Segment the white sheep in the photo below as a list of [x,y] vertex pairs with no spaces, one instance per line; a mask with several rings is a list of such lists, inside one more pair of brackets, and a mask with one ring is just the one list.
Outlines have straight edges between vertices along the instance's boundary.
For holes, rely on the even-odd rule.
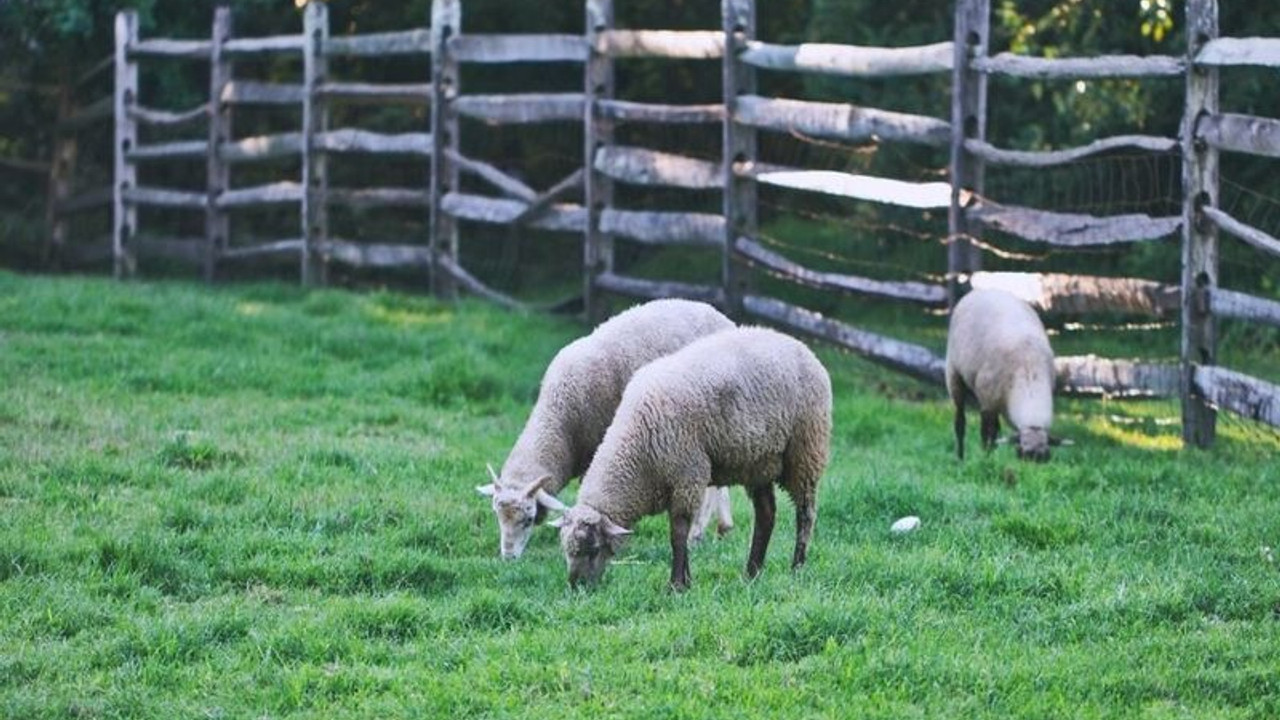
[[964,458],[965,414],[966,394],[973,393],[981,413],[981,438],[984,448],[991,449],[996,443],[1001,413],[1017,430],[1018,457],[1042,462],[1048,460],[1053,409],[1054,358],[1046,332],[1037,313],[1025,302],[1003,290],[983,289],[972,291],[959,301],[952,311],[948,335],[946,362],[946,386],[955,407],[954,431],[958,458]]
[[[627,383],[638,368],[699,338],[735,326],[731,321],[709,304],[666,298],[630,308],[601,324],[589,335],[572,342],[559,351],[545,371],[536,404],[499,474],[489,467],[492,483],[477,487],[477,491],[489,497],[500,527],[500,554],[507,559],[521,556],[536,523],[550,510],[566,509],[554,496],[572,479],[583,474],[607,429]],[[722,520],[728,512],[728,496],[709,497],[708,510],[720,510],[722,535],[733,523]]]
[[664,511],[669,514],[672,555],[671,586],[679,591],[690,584],[687,543],[691,523],[707,487],[743,484],[754,505],[755,524],[745,573],[754,578],[762,567],[775,519],[774,483],[783,486],[796,506],[796,539],[792,567],[804,563],[816,513],[816,491],[828,460],[831,426],[832,391],[826,370],[804,343],[766,328],[738,328],[704,338],[639,370],[627,388],[615,418],[583,479],[576,504],[551,524],[559,527],[571,585],[596,582],[639,518]]

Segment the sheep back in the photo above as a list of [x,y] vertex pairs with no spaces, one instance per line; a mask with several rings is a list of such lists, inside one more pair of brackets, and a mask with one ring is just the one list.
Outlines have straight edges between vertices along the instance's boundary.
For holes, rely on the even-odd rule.
[[1007,292],[993,289],[973,290],[958,302],[952,312],[947,342],[946,379],[949,393],[956,399],[967,388],[973,393],[982,412],[1000,412],[1017,428],[1037,427],[1047,429],[1052,421],[1052,388],[1054,377],[1053,354],[1045,329],[1038,315],[1026,302]]
[[[733,322],[707,303],[665,298],[633,307],[598,325],[592,333],[565,346],[552,360],[543,376],[537,400],[526,426],[503,467],[502,478],[533,473],[512,472],[526,465],[540,465],[538,472],[550,472],[554,478],[544,487],[554,495],[572,478],[582,474],[605,434],[629,380],[639,368],[690,343],[695,339],[734,327]],[[547,466],[561,464],[560,473]],[[527,483],[532,477],[512,478]]]
[[672,504],[683,504],[696,509],[706,485],[782,483],[792,496],[812,498],[829,455],[832,397],[829,375],[810,349],[792,337],[764,328],[748,327],[723,331],[695,342],[640,369],[626,388],[613,423],[584,479],[577,501],[598,509],[626,527],[642,516],[669,509]]

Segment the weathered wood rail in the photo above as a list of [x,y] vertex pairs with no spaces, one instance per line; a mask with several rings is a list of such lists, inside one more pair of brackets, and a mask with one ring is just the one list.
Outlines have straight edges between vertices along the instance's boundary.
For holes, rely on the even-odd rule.
[[[1218,234],[1236,238],[1272,260],[1280,255],[1280,238],[1231,216],[1218,205],[1219,152],[1280,157],[1280,119],[1222,112],[1218,106],[1218,67],[1280,67],[1280,38],[1217,38],[1217,0],[1186,0],[1191,43],[1182,56],[1041,58],[990,52],[990,0],[957,0],[954,35],[935,43],[897,48],[768,43],[756,36],[756,0],[724,0],[721,28],[702,31],[616,28],[612,0],[584,0],[584,34],[481,35],[464,33],[461,0],[434,0],[428,28],[331,38],[325,3],[307,3],[301,34],[251,38],[233,36],[229,11],[218,11],[208,39],[140,38],[134,14],[119,14],[115,52],[79,80],[115,73],[111,96],[61,108],[50,176],[50,255],[66,259],[109,259],[118,277],[134,274],[139,258],[164,257],[201,266],[211,279],[222,265],[269,257],[294,258],[305,283],[324,283],[330,266],[421,269],[433,291],[446,298],[462,290],[514,309],[528,305],[482,282],[458,261],[463,222],[580,234],[586,314],[599,318],[609,293],[638,298],[681,296],[713,302],[739,318],[763,321],[830,342],[928,382],[941,382],[942,359],[929,348],[888,337],[754,291],[752,277],[765,274],[819,290],[940,309],[972,287],[1003,287],[1053,316],[1179,317],[1183,333],[1178,364],[1086,356],[1058,358],[1058,391],[1066,394],[1182,398],[1185,441],[1199,446],[1212,442],[1217,408],[1280,425],[1276,386],[1216,366],[1216,317],[1280,326],[1280,301],[1218,287]],[[893,207],[948,211],[946,279],[874,278],[808,267],[769,245],[756,226],[759,191],[812,193]],[[1000,147],[986,138],[987,86],[993,76],[1053,81],[1184,78],[1187,101],[1178,137],[1127,134],[1049,150]],[[1184,172],[1184,211],[1174,218],[1135,213],[1106,216],[1032,207],[985,195],[988,168],[1053,168],[1117,153],[1180,157]],[[1157,279],[982,271],[983,254],[1006,236],[1063,252],[1178,240],[1183,253],[1183,277]],[[460,139],[462,117],[487,125],[569,123],[583,127],[583,166],[546,188],[536,188],[511,171],[463,154]],[[889,109],[759,95],[757,72],[829,74],[851,78],[950,77],[953,97],[949,117],[937,118]],[[926,182],[764,163],[756,151],[761,132],[853,145],[906,144],[948,153],[949,179]],[[640,102],[616,97],[614,63],[632,57],[721,64],[723,88],[719,103]],[[582,92],[467,94],[459,81],[463,65],[555,62],[581,66]],[[692,248],[720,266],[717,282],[694,284],[630,276],[614,267],[614,243]],[[211,77],[207,102],[180,110],[149,107],[139,83],[138,63],[172,60],[208,62]],[[333,206],[417,208],[424,232],[406,242],[356,241],[331,236],[327,210]],[[429,165],[423,186],[330,187],[327,157],[338,154],[414,158]],[[616,143],[614,130],[623,123],[715,125],[722,129],[721,156],[715,159]],[[431,119],[416,133],[330,125],[331,108],[339,102],[427,107]],[[429,55],[432,71],[417,82],[380,83],[331,77],[330,66],[343,58]],[[72,191],[76,135],[113,122],[112,185]],[[617,184],[682,189],[721,198],[718,213],[624,208],[614,201]],[[231,243],[229,213],[270,205],[294,206],[298,232],[245,244]],[[229,131],[232,113],[253,106],[298,107],[302,121],[296,130],[238,138]],[[164,207],[205,213],[205,237],[152,237],[137,226],[141,207]],[[138,185],[139,165],[197,160],[206,162],[207,188],[196,190]],[[232,76],[234,59],[279,54],[302,59],[300,78],[268,82]],[[257,186],[232,186],[232,168],[283,158],[300,160],[301,175]],[[67,218],[103,208],[111,210],[111,230],[95,245],[68,243]],[[140,144],[139,128],[192,128],[192,136]]]

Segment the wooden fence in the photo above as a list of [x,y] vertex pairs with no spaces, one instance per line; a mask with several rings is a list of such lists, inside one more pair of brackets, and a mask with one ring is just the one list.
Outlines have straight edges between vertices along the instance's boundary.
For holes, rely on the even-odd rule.
[[[211,279],[222,265],[268,255],[295,256],[303,283],[324,283],[330,265],[421,267],[435,293],[449,298],[461,288],[515,308],[522,303],[484,284],[459,263],[459,220],[581,234],[585,304],[589,316],[599,316],[606,292],[641,298],[680,296],[714,302],[739,319],[763,321],[825,340],[932,383],[942,382],[943,360],[926,347],[884,336],[752,290],[748,267],[821,290],[943,308],[967,287],[1003,287],[1049,312],[1066,315],[1109,311],[1181,319],[1182,339],[1179,365],[1085,356],[1058,358],[1059,388],[1062,393],[1182,397],[1185,442],[1201,446],[1212,443],[1217,407],[1280,427],[1280,387],[1216,366],[1215,318],[1232,316],[1280,326],[1280,303],[1218,287],[1218,235],[1221,230],[1269,255],[1280,255],[1280,241],[1233,218],[1217,206],[1219,151],[1280,157],[1280,121],[1219,112],[1217,72],[1225,65],[1280,66],[1280,39],[1218,38],[1216,0],[1187,0],[1189,46],[1184,56],[1041,58],[989,53],[990,0],[957,0],[953,38],[917,47],[883,48],[817,44],[777,45],[756,38],[755,0],[722,0],[723,27],[698,32],[615,28],[612,0],[586,0],[584,35],[465,35],[461,0],[434,0],[430,29],[331,38],[325,3],[307,4],[302,35],[234,38],[228,9],[218,9],[207,41],[139,38],[135,14],[117,16],[115,54],[93,72],[115,71],[115,93],[66,119],[67,128],[114,118],[114,177],[111,187],[57,200],[55,217],[103,203],[112,204],[110,255],[118,277],[134,274],[137,254],[156,253],[191,260]],[[948,209],[948,282],[894,281],[812,270],[765,246],[758,233],[757,194],[760,185],[912,208]],[[986,140],[987,82],[993,76],[1060,79],[1186,77],[1186,109],[1178,138],[1130,135],[1102,138],[1083,146],[1036,153],[997,147]],[[1181,216],[1083,215],[1002,203],[984,193],[987,167],[1048,168],[1118,150],[1182,157],[1184,202]],[[1183,272],[1179,286],[1148,279],[982,271],[983,234],[1008,235],[1063,251],[1181,238]],[[759,133],[787,133],[851,143],[908,143],[950,149],[950,181],[925,183],[761,163],[758,155]],[[460,116],[495,124],[580,123],[584,130],[584,165],[543,190],[460,151]],[[871,78],[950,73],[952,109],[948,119],[845,104],[760,96],[756,76],[759,70]],[[639,57],[721,63],[723,100],[713,105],[638,103],[615,98],[614,60]],[[573,63],[582,65],[583,92],[467,96],[460,85],[460,67],[470,63]],[[702,247],[719,256],[719,283],[704,286],[621,275],[613,260],[618,242]],[[138,62],[165,57],[206,60],[211,70],[208,103],[182,112],[151,110],[139,99]],[[427,230],[417,243],[359,243],[330,236],[327,208],[336,205],[420,207]],[[421,157],[431,165],[425,187],[330,187],[326,157],[337,152]],[[614,130],[621,123],[704,124],[722,128],[722,155],[718,162],[616,143]],[[330,125],[330,105],[349,101],[430,104],[430,126],[423,132],[388,134]],[[327,69],[336,57],[429,54],[432,74],[421,85],[332,82]],[[719,214],[624,209],[613,203],[616,183],[720,191]],[[237,208],[284,203],[298,206],[299,235],[235,247],[229,243],[228,212]],[[289,104],[301,107],[300,131],[233,139],[229,119],[236,104]],[[138,206],[187,208],[205,214],[204,237],[138,240]],[[235,57],[277,53],[302,54],[302,82],[277,86],[235,79],[231,62]],[[138,185],[137,165],[185,157],[208,164],[204,193]],[[231,190],[231,166],[281,156],[301,157],[301,178]],[[139,145],[139,125],[177,126],[204,122],[206,133],[198,139]],[[481,180],[493,194],[463,192],[462,175]],[[66,252],[65,231],[54,224],[52,252]]]

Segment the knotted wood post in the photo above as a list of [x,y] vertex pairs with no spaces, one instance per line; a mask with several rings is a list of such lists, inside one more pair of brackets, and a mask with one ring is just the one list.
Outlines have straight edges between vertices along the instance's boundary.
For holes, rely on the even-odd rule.
[[981,269],[981,251],[968,239],[976,236],[977,230],[966,221],[964,202],[970,190],[977,196],[983,192],[985,168],[982,160],[965,149],[966,139],[986,140],[987,76],[973,67],[973,60],[988,55],[990,15],[990,0],[957,0],[955,19],[950,158],[951,198],[948,219],[948,288],[949,304],[953,305],[958,298],[960,277]]
[[739,237],[754,241],[758,233],[757,186],[754,177],[737,175],[736,167],[754,165],[758,158],[757,129],[735,122],[738,98],[757,93],[757,74],[755,68],[740,61],[739,54],[756,35],[756,0],[723,0],[722,13],[724,44],[722,84],[724,109],[722,161],[723,165],[723,212],[725,217],[724,246],[722,252],[722,282],[727,314],[736,320],[742,320],[745,271],[737,256],[736,245]]
[[599,109],[599,101],[612,99],[615,93],[614,62],[610,51],[604,41],[603,35],[614,28],[613,0],[586,0],[586,43],[589,51],[584,67],[585,83],[584,122],[584,200],[587,212],[584,240],[584,302],[586,319],[593,323],[603,319],[604,311],[596,281],[601,274],[612,273],[614,266],[613,235],[602,231],[600,224],[602,214],[613,202],[613,180],[595,168],[597,153],[612,145],[614,136],[613,120],[603,116]]
[[459,63],[450,48],[450,40],[461,33],[461,0],[433,0],[431,14],[432,87],[431,130],[432,145],[430,193],[430,242],[429,280],[433,293],[440,298],[456,298],[457,287],[453,277],[445,268],[457,261],[459,238],[456,220],[443,209],[443,198],[458,189],[459,169],[453,158],[460,149],[458,114],[454,102],[459,92]]
[[1195,60],[1202,47],[1218,36],[1218,0],[1187,0],[1187,59],[1186,102],[1181,127],[1183,169],[1181,342],[1180,346],[1182,419],[1184,445],[1206,447],[1213,443],[1216,429],[1216,412],[1196,388],[1193,377],[1197,367],[1216,365],[1216,324],[1207,299],[1218,284],[1218,235],[1216,225],[1205,217],[1203,208],[1217,206],[1219,194],[1219,159],[1217,150],[1197,136],[1197,128],[1203,119],[1217,114],[1219,110],[1219,71],[1213,66],[1195,64]]
[[327,284],[327,263],[325,259],[327,236],[327,166],[325,152],[319,146],[318,137],[328,131],[327,103],[320,92],[321,86],[327,81],[328,3],[311,1],[307,3],[304,14],[304,51],[302,174],[302,205],[301,212],[303,239],[301,274],[303,284],[309,286]]
[[131,112],[136,105],[139,85],[137,62],[130,57],[130,49],[138,40],[138,16],[136,11],[122,11],[115,16],[115,31],[113,111],[114,127],[112,204],[112,244],[113,276],[118,279],[132,276],[137,268],[130,245],[137,233],[137,208],[126,196],[137,186],[136,167],[128,155],[137,144],[137,125]]
[[208,150],[206,156],[206,186],[204,278],[210,282],[214,279],[219,259],[229,242],[229,217],[227,211],[219,205],[219,199],[230,186],[230,167],[222,155],[222,148],[231,138],[231,104],[223,100],[223,94],[232,77],[231,63],[225,52],[225,45],[231,36],[232,28],[231,9],[227,6],[218,6],[214,12],[210,51],[210,79],[208,109]]

